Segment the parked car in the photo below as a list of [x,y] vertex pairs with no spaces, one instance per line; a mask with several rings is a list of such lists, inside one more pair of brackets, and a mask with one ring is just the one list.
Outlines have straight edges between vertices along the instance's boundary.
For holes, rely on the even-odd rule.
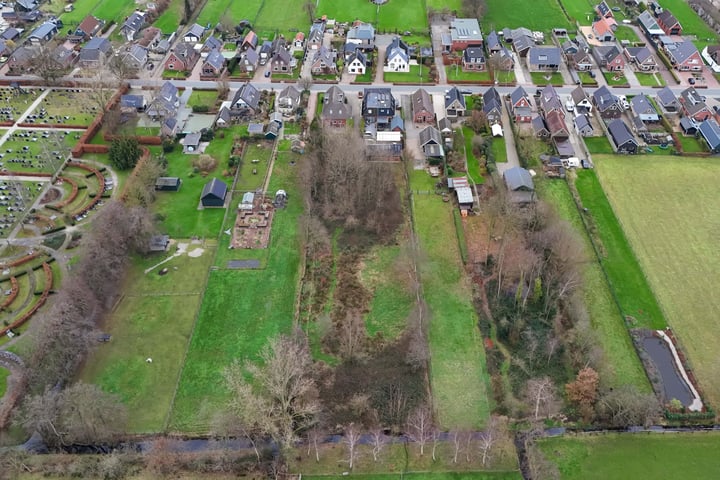
[[630,105],[625,95],[619,95],[618,97],[623,108],[623,109],[628,110],[630,107]]
[[271,75],[271,70],[270,72],[269,70],[265,72],[264,75],[265,78],[269,78]]
[[694,77],[689,77],[688,79],[688,83],[691,85],[695,85],[696,82]]

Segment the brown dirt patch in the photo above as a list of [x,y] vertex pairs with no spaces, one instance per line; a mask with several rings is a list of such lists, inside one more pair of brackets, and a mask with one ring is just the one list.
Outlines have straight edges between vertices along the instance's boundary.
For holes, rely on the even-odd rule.
[[45,194],[40,201],[40,204],[45,204],[53,202],[57,200],[61,197],[62,193],[59,189],[53,187],[48,190]]

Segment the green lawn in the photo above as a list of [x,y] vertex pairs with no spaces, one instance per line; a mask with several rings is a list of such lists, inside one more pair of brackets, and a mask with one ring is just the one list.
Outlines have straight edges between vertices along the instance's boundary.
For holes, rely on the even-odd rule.
[[648,86],[652,87],[657,86],[664,86],[667,84],[661,74],[642,73],[638,73],[635,74],[639,82],[643,86]]
[[[520,480],[524,477],[518,472],[422,472],[418,473],[373,474],[352,474],[353,478],[373,480],[415,479],[432,480]],[[303,479],[314,480],[330,480],[335,479],[340,480],[348,477],[339,473],[338,475],[303,475]]]
[[614,152],[612,147],[607,137],[605,136],[601,136],[597,137],[584,137],[583,139],[589,152],[592,154],[613,154]]
[[564,82],[561,72],[531,72],[530,74],[533,84],[540,86],[544,86],[549,84],[554,85],[562,85]]
[[[632,317],[630,323],[636,326],[655,329],[664,329],[667,323],[643,272],[618,220],[615,215],[594,170],[579,170],[576,184],[583,206],[589,210],[588,214],[597,227],[597,234],[601,243],[602,262],[608,275],[611,286],[618,300],[624,315]],[[595,158],[595,164],[601,164],[606,158]],[[624,157],[628,165],[635,163]]]
[[482,20],[483,32],[489,32],[492,28],[499,30],[506,27],[513,28],[524,27],[534,30],[547,32],[556,27],[570,27],[570,23],[563,13],[557,1],[553,0],[542,0],[529,3],[525,0],[487,0],[487,12]]
[[[695,35],[697,38],[696,45],[706,45],[709,43],[717,43],[718,36],[691,8],[684,0],[663,0],[662,4],[663,8],[670,10],[683,27],[682,35]],[[701,50],[702,46],[697,47]]]
[[606,359],[606,368],[600,371],[605,385],[614,387],[627,384],[632,384],[642,391],[650,392],[651,388],[644,370],[634,348],[622,316],[613,298],[608,284],[594,253],[581,218],[566,182],[558,180],[546,180],[535,183],[541,198],[552,205],[560,217],[570,223],[582,240],[589,261],[585,265],[583,279],[584,283],[583,294],[592,325],[595,330]]
[[[421,266],[421,276],[425,297],[431,315],[429,337],[431,356],[431,383],[435,409],[438,413],[439,426],[445,429],[455,427],[475,428],[484,424],[492,407],[488,396],[489,384],[481,335],[477,326],[478,319],[472,303],[472,289],[461,263],[459,249],[455,241],[447,241],[455,236],[451,205],[435,195],[415,195],[412,200],[415,226],[423,253],[427,258]],[[432,190],[427,184],[433,180],[423,171],[411,171],[411,190]]]
[[74,8],[72,12],[66,12],[59,16],[66,27],[77,25],[89,14],[93,11],[98,2],[94,0],[78,0],[73,3]]
[[694,159],[688,158],[644,156],[636,162],[626,162],[624,158],[604,157],[595,159],[602,184],[665,314],[670,325],[678,336],[707,400],[714,406],[720,405],[720,365],[717,361],[717,346],[720,334],[715,325],[716,312],[720,311],[720,296],[714,286],[720,285],[720,258],[716,251],[716,225],[720,224],[720,211],[717,207],[717,190],[714,180],[720,172],[716,159]]
[[589,72],[577,72],[583,86],[590,85],[597,85],[597,80],[594,78],[590,76]]
[[218,92],[215,90],[203,90],[193,89],[193,90],[188,100],[188,106],[192,107],[195,106],[205,106],[209,108],[213,108],[218,97]]
[[678,135],[678,137],[682,146],[683,152],[693,153],[700,152],[707,152],[708,150],[705,142],[698,138],[694,137],[689,137],[681,135]]
[[183,0],[171,0],[171,1],[167,9],[156,20],[153,25],[161,30],[164,34],[168,35],[174,32],[179,28],[184,9],[184,4]]
[[288,192],[290,200],[286,209],[276,213],[273,221],[267,268],[260,270],[215,270],[210,273],[207,291],[201,306],[199,318],[191,342],[172,414],[170,427],[172,431],[199,433],[208,431],[213,416],[226,398],[227,392],[223,384],[222,371],[235,359],[257,359],[260,351],[269,339],[280,333],[289,331],[292,325],[299,266],[298,218],[302,212],[301,198],[295,182],[296,167],[276,163],[269,191],[285,188]]
[[414,84],[427,83],[430,81],[429,73],[430,69],[426,66],[422,65],[422,78],[420,74],[421,65],[410,65],[410,72],[384,72],[384,81],[390,83],[410,83]]
[[473,155],[472,140],[475,134],[469,127],[463,126],[462,130],[465,143],[466,160],[468,169],[468,174],[475,184],[480,184],[484,183],[484,179],[481,173],[480,160]]
[[427,20],[425,0],[407,0],[397,1],[391,1],[381,6],[380,5],[377,28],[381,30],[390,33],[401,33],[406,30],[417,32],[427,32],[428,25]]
[[[289,2],[286,0],[263,0],[253,26],[258,30],[268,29],[273,30],[287,30],[295,28],[301,31],[305,31],[309,29],[310,24],[308,16],[303,10],[303,2],[298,1],[294,2]],[[232,2],[235,3],[243,3],[241,2]],[[234,16],[231,18],[239,18]]]
[[599,479],[674,479],[683,478],[708,479],[720,477],[720,464],[716,455],[720,447],[720,435],[715,432],[697,433],[641,434],[613,434],[545,439],[538,442],[540,449],[545,453],[546,457],[557,465],[563,480],[580,479],[586,480]]
[[249,0],[240,2],[229,0],[213,0],[206,3],[196,21],[203,26],[209,24],[213,25],[223,19],[223,16],[227,16],[235,24],[244,19],[249,19],[253,25],[263,2],[262,0]]
[[445,67],[447,78],[450,82],[456,81],[471,82],[488,82],[493,80],[489,71],[477,72],[464,72],[461,65],[455,66],[450,65]]
[[619,25],[614,33],[617,41],[620,42],[623,40],[628,40],[632,45],[641,41],[633,29],[629,26],[623,25]]
[[625,86],[629,84],[625,76],[620,72],[611,72],[603,71],[603,75],[609,87],[610,86]]
[[5,369],[5,368],[0,367],[0,397],[1,399],[4,395],[6,391],[7,385],[7,379],[10,375],[10,371]]
[[[173,259],[147,274],[143,273],[144,269],[156,264],[174,252],[135,261],[127,280],[122,299],[107,321],[104,330],[113,336],[109,343],[99,345],[90,358],[80,377],[85,381],[98,384],[103,390],[119,394],[131,413],[129,431],[134,433],[161,432],[165,430],[180,372],[201,299],[207,273],[213,258],[215,249],[206,245],[204,253],[199,258],[192,258],[186,254]],[[162,268],[168,268],[168,273],[162,276],[157,273]],[[190,245],[189,252],[201,245]],[[152,363],[145,362],[147,358],[152,358]]]
[[582,25],[591,25],[595,15],[594,9],[594,5],[591,1],[585,0],[560,0],[571,18],[578,21]]
[[460,13],[462,10],[462,0],[426,0],[426,2],[428,9],[432,8],[439,11],[445,8],[449,9],[452,13],[454,11]]
[[[243,192],[256,190],[261,187],[268,169],[272,150],[272,144],[268,142],[263,142],[259,143],[250,141],[246,147],[243,157],[242,166],[240,170],[235,189]],[[257,159],[257,163],[252,161]],[[252,173],[254,169],[257,173]]]
[[[377,6],[366,0],[347,0],[343,2],[339,2],[334,0],[320,0],[317,10],[317,15],[328,15],[328,18],[334,18],[338,21],[347,21],[351,22],[357,19],[366,22],[375,24],[376,18]],[[307,14],[303,13],[303,14],[307,21]]]
[[503,163],[507,162],[507,150],[506,143],[504,137],[495,137],[492,141],[491,149],[496,162]]

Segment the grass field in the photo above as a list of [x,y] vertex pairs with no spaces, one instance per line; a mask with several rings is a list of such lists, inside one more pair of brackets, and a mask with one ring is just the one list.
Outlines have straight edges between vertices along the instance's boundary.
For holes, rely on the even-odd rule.
[[209,108],[213,108],[218,97],[218,94],[216,90],[203,90],[193,89],[193,90],[187,102],[189,107],[198,106],[205,106]]
[[[443,202],[440,197],[433,195],[415,195],[413,199],[413,214],[415,218],[415,226],[422,250],[427,259],[421,266],[421,275],[425,298],[431,313],[429,340],[431,355],[431,382],[434,402],[441,428],[463,427],[472,428],[484,425],[492,406],[488,397],[489,384],[481,336],[477,326],[478,319],[471,300],[472,296],[471,287],[462,267],[457,242],[448,240],[455,236],[451,205]],[[433,179],[423,171],[412,171],[411,176],[411,189],[416,190],[432,190]]]
[[[665,328],[667,323],[643,272],[619,222],[606,196],[594,170],[579,170],[576,184],[583,206],[589,210],[589,215],[597,228],[597,234],[601,243],[602,261],[610,282],[624,315],[632,317],[631,324],[641,327],[657,329]],[[625,165],[634,166],[636,162],[628,162],[626,156],[620,159]],[[595,157],[596,164],[600,164],[608,159]]]
[[587,480],[598,479],[676,479],[683,478],[708,479],[720,477],[720,464],[716,455],[720,447],[720,434],[705,432],[689,434],[641,434],[631,435],[625,434],[555,438],[538,441],[538,445],[548,458],[557,465],[564,480],[579,479]]
[[[103,390],[119,394],[131,413],[129,431],[135,433],[164,431],[185,353],[200,303],[207,273],[215,252],[214,248],[206,245],[204,253],[199,258],[192,258],[185,254],[173,259],[145,275],[144,269],[156,264],[171,254],[136,260],[127,281],[122,299],[107,321],[104,330],[113,336],[109,343],[100,345],[90,358],[81,376],[83,380],[98,384]],[[158,275],[159,268],[169,268],[166,275]],[[201,245],[190,245],[190,252]],[[147,363],[146,358],[152,358],[152,363]]]
[[475,184],[482,184],[484,181],[481,171],[480,160],[473,155],[472,140],[475,134],[469,127],[463,126],[462,131],[465,142],[465,150],[468,174]]
[[401,33],[406,30],[417,32],[426,32],[428,27],[426,11],[425,0],[404,0],[400,1],[391,1],[379,7],[378,26],[379,30],[390,33]]
[[[308,31],[310,24],[308,16],[303,10],[303,2],[289,2],[286,0],[263,0],[254,23],[256,30],[270,29],[284,30],[297,29],[301,31]],[[241,2],[232,2],[235,3],[243,3]]]
[[620,72],[611,72],[603,71],[603,75],[609,87],[610,86],[623,86],[628,85],[628,81],[626,77]]
[[590,25],[594,17],[594,4],[588,0],[560,0],[571,18],[577,20],[582,25]]
[[604,136],[592,137],[584,137],[583,139],[588,150],[592,154],[613,154],[614,152],[612,147],[607,137],[603,135]]
[[664,86],[667,84],[661,74],[641,73],[637,72],[635,75],[639,82],[643,86],[648,86],[652,87],[657,86]]
[[135,7],[135,3],[115,0],[79,0],[73,3],[75,8],[72,12],[64,13],[60,17],[66,26],[78,24],[89,14],[93,14],[97,18],[108,21],[114,21],[121,24],[128,15],[132,12]]
[[492,141],[491,150],[493,154],[494,158],[496,162],[503,163],[507,162],[507,150],[506,143],[504,137],[495,137]]
[[701,51],[703,46],[712,43],[716,43],[718,36],[691,8],[684,0],[663,0],[662,4],[663,8],[670,10],[683,27],[682,35],[695,35],[698,39],[694,42]]
[[632,44],[640,42],[640,40],[632,27],[621,25],[617,27],[614,33],[617,41],[620,42],[623,40],[628,40]]
[[707,152],[708,150],[705,142],[698,138],[694,137],[687,137],[682,135],[678,135],[678,137],[682,146],[683,152],[693,153],[702,152]]
[[[182,18],[184,8],[184,4],[183,0],[172,0],[166,10],[156,20],[153,25],[161,30],[163,33],[168,35],[176,31],[179,27],[181,18]],[[213,3],[212,1],[207,3]]]
[[524,0],[487,0],[487,12],[482,21],[483,31],[500,30],[506,27],[513,28],[524,27],[534,30],[547,32],[556,27],[569,27],[570,23],[563,13],[556,0],[542,0],[529,3]]
[[[374,474],[363,475],[361,474],[353,474],[354,478],[373,480],[415,479],[432,480],[520,480],[524,477],[518,472],[421,472],[417,473]],[[341,474],[339,475],[303,475],[303,479],[316,480],[320,480],[343,479],[348,477]]]
[[461,66],[445,66],[446,73],[448,81],[479,82],[487,82],[492,80],[491,74],[489,71],[477,72],[467,72],[463,71]]
[[260,270],[217,270],[211,272],[197,323],[182,374],[170,425],[171,431],[194,432],[208,432],[212,418],[226,397],[227,392],[223,385],[222,370],[235,359],[257,359],[258,354],[269,339],[280,333],[289,331],[292,326],[299,264],[298,218],[302,211],[301,198],[294,181],[295,169],[284,164],[275,164],[270,190],[287,189],[290,199],[287,208],[274,216],[267,268]]
[[[431,80],[429,75],[430,71],[429,67],[422,65],[410,65],[410,72],[384,72],[383,76],[385,82],[402,84],[403,83],[418,84],[427,83]],[[422,77],[420,70],[422,67]]]
[[715,406],[720,405],[720,365],[717,360],[717,346],[720,334],[715,325],[716,312],[720,311],[720,295],[714,287],[720,284],[720,258],[716,251],[716,227],[720,222],[720,211],[717,207],[717,190],[714,180],[720,172],[716,159],[697,159],[645,156],[641,161],[628,163],[621,158],[610,157],[597,159],[598,173],[612,205],[619,218],[670,324],[680,340],[703,390],[709,402]]
[[0,367],[0,397],[1,399],[4,395],[6,391],[7,385],[7,379],[10,374],[10,371],[4,368]]
[[641,363],[636,353],[618,307],[614,301],[607,282],[593,252],[591,244],[567,184],[558,180],[536,181],[536,187],[542,199],[551,204],[555,209],[560,217],[570,223],[582,239],[588,259],[584,272],[584,299],[593,327],[597,332],[598,338],[607,360],[605,369],[600,372],[605,385],[613,387],[632,383],[641,391],[651,392],[651,388]]

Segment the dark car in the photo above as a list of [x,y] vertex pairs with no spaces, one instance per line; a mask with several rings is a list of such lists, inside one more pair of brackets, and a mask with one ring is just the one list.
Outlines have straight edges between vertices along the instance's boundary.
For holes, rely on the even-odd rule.
[[267,78],[270,77],[271,73],[271,71],[266,71],[264,75],[266,79]]
[[690,85],[694,85],[696,82],[694,77],[690,77],[689,79],[688,77],[688,82]]

